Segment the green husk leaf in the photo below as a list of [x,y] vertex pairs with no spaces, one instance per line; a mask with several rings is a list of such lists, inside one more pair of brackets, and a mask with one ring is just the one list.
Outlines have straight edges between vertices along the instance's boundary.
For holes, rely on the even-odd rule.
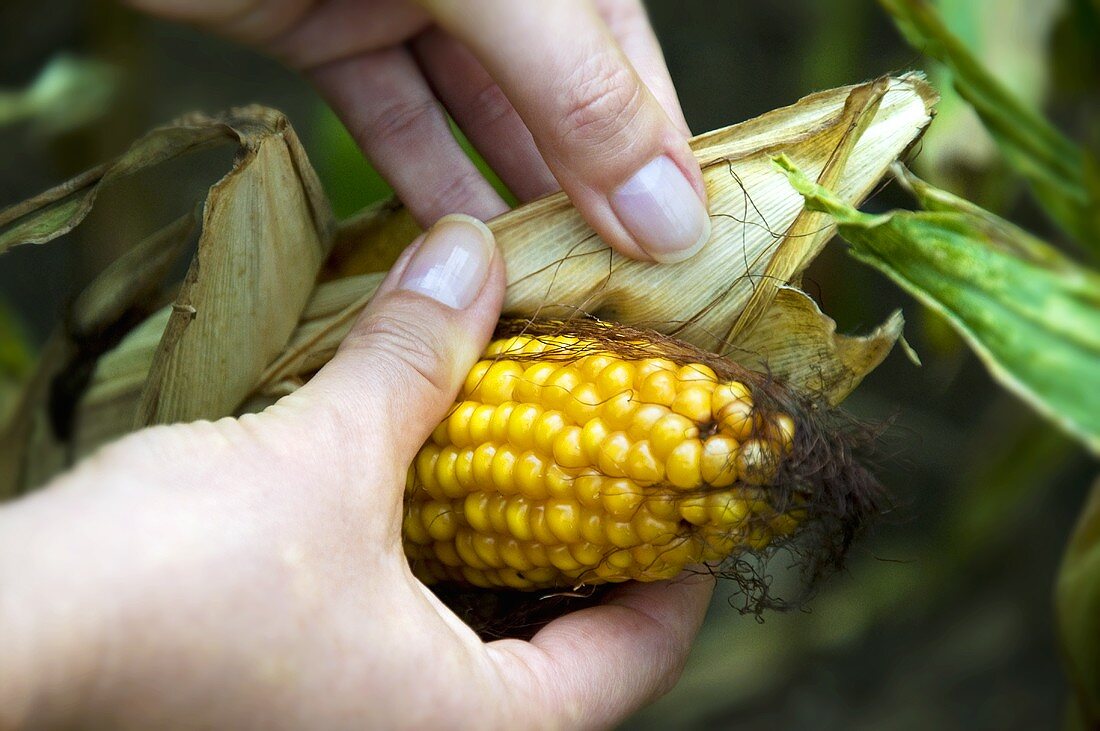
[[1087,153],[1009,91],[975,58],[962,41],[949,30],[932,3],[927,0],[880,0],[910,44],[948,66],[952,71],[955,88],[973,107],[998,144],[1007,161],[1025,178],[1051,218],[1095,255],[1100,256],[1100,201],[1086,179],[1087,159]]
[[1063,661],[1073,694],[1073,706],[1077,727],[1083,729],[1100,726],[1100,655],[1095,651],[1100,644],[1100,480],[1094,484],[1069,543],[1057,579],[1055,595],[1055,608]]
[[936,193],[910,175],[903,178],[937,209],[919,212],[897,211],[881,215],[866,215],[807,177],[785,156],[775,160],[810,207],[828,213],[838,222],[840,235],[851,244],[851,255],[883,272],[927,306],[943,315],[972,347],[998,381],[1085,444],[1092,452],[1100,454],[1100,337],[1100,274],[1075,264],[1050,247],[991,214],[942,192]]

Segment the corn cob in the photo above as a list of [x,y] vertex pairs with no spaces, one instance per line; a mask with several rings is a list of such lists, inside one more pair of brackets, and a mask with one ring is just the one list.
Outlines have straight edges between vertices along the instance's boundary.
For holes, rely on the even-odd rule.
[[407,476],[403,542],[415,574],[426,583],[453,582],[477,586],[532,589],[672,578],[689,565],[720,561],[741,550],[760,550],[794,532],[804,514],[799,499],[775,501],[772,488],[794,448],[797,426],[792,414],[754,402],[755,386],[746,379],[723,379],[705,362],[675,361],[640,339],[621,347],[610,343],[596,336],[522,334],[493,341],[469,374],[453,408],[420,451]]

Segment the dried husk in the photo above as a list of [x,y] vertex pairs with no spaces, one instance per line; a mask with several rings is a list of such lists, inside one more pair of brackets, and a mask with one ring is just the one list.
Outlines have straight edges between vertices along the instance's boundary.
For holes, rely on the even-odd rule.
[[[804,211],[801,199],[770,160],[781,151],[855,205],[874,189],[890,165],[918,139],[930,120],[936,96],[919,75],[910,75],[817,93],[791,106],[692,140],[710,197],[714,236],[698,256],[677,265],[655,265],[626,259],[611,251],[587,226],[563,194],[550,195],[490,221],[509,271],[504,313],[511,317],[574,317],[585,314],[671,334],[709,351],[730,355],[836,404],[884,357],[901,331],[899,315],[864,339],[838,335],[835,326],[797,286],[799,276],[834,231],[826,217]],[[221,416],[259,408],[297,387],[328,360],[383,277],[386,268],[418,231],[405,212],[394,203],[379,204],[338,229],[331,259],[331,219],[306,158],[285,121],[268,110],[250,109],[210,122],[223,137],[230,128],[243,151],[232,172],[212,189],[206,205],[199,251],[174,305],[144,322],[102,359],[74,411],[68,460],[142,424]],[[16,217],[0,212],[0,247],[21,240],[46,240],[73,226],[93,200],[96,182],[117,174],[110,167],[37,199],[38,210],[23,204]],[[150,156],[158,160],[192,146],[213,144],[211,131],[191,119],[186,145],[171,131]]]

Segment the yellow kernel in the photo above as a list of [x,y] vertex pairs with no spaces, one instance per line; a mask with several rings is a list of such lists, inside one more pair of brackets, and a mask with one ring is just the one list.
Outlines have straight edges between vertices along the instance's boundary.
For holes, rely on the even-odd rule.
[[546,464],[542,457],[529,450],[522,453],[515,464],[514,481],[519,492],[530,499],[541,499],[548,496],[545,476]]
[[707,496],[707,513],[710,519],[710,523],[720,529],[727,530],[741,525],[749,513],[749,503],[736,492],[716,492]]
[[426,444],[418,452],[415,463],[416,476],[418,483],[434,497],[443,495],[439,491],[434,476],[435,463],[438,459],[441,449],[433,444]]
[[630,520],[639,538],[644,542],[655,545],[665,545],[676,538],[678,529],[678,522],[663,520],[654,516],[646,510],[641,510]]
[[523,572],[524,577],[535,585],[544,585],[555,581],[558,575],[557,569],[548,566],[548,560],[540,566]]
[[708,511],[708,504],[705,496],[694,496],[685,499],[680,503],[679,512],[683,519],[692,524],[697,526],[701,526],[709,523],[710,519],[710,515]]
[[731,437],[719,433],[704,440],[701,468],[702,480],[712,487],[725,487],[733,484],[737,478],[736,458],[739,446],[738,442]]
[[567,425],[564,415],[560,411],[553,410],[542,413],[534,428],[534,441],[536,448],[544,454],[549,456],[553,454],[553,443],[562,429]]
[[649,375],[638,390],[638,400],[643,403],[670,406],[675,398],[677,391],[677,380],[674,372],[662,370],[658,370]]
[[469,566],[462,566],[461,571],[464,580],[473,586],[481,588],[493,588],[493,585],[485,571],[473,568]]
[[492,470],[493,463],[497,450],[496,445],[490,442],[481,443],[474,451],[472,462],[472,472],[475,485],[479,490],[491,490],[493,485]]
[[440,447],[445,446],[449,443],[448,430],[449,419],[444,419],[434,429],[431,436],[431,441]]
[[631,568],[634,564],[634,560],[629,551],[620,549],[609,553],[605,561],[607,565],[620,571]]
[[717,379],[716,373],[708,366],[704,364],[692,363],[680,367],[677,371],[677,377],[680,382],[688,382],[707,383],[714,384]]
[[528,589],[534,586],[532,582],[521,576],[517,570],[513,569],[503,569],[497,572],[502,584],[513,589]]
[[581,382],[580,376],[576,369],[571,366],[564,366],[556,370],[546,382],[542,390],[542,400],[545,407],[565,411],[572,397],[572,392]]
[[574,479],[572,493],[580,504],[589,508],[595,508],[601,504],[601,498],[605,478],[598,473],[593,472],[588,474],[582,474]]
[[603,399],[608,399],[621,393],[628,392],[633,389],[635,370],[633,363],[619,360],[612,363],[603,369],[595,379],[598,391]]
[[625,391],[611,397],[605,402],[601,411],[602,417],[612,430],[624,430],[628,428],[633,418],[633,414],[640,404],[635,399],[633,392]]
[[671,413],[668,407],[656,404],[642,404],[633,412],[631,423],[626,430],[631,439],[637,441],[647,439],[652,428],[661,418]]
[[699,429],[697,425],[682,415],[669,413],[656,422],[650,431],[649,439],[654,455],[659,459],[667,459],[674,449],[685,441],[696,439],[699,435]]
[[500,568],[505,565],[499,554],[497,547],[497,537],[490,534],[475,534],[472,539],[472,546],[474,551],[481,560],[488,566],[494,568]]
[[507,534],[507,525],[506,512],[509,500],[508,498],[502,495],[490,493],[487,507],[487,511],[492,531],[498,534]]
[[639,578],[646,578],[653,565],[658,561],[659,553],[657,547],[647,544],[643,544],[635,547],[630,551],[636,565],[641,571],[638,575]]
[[552,565],[562,571],[572,571],[583,567],[573,557],[569,550],[569,546],[563,545],[557,545],[547,549],[547,555],[551,564]]
[[752,401],[748,388],[742,383],[736,381],[726,382],[727,383],[718,384],[712,394],[712,417],[717,420],[720,411],[731,402],[742,400],[751,403]]
[[649,496],[645,502],[645,507],[654,515],[660,518],[668,520],[678,520],[680,516],[677,496],[669,493],[660,492]]
[[542,387],[547,380],[560,367],[556,363],[549,361],[541,361],[527,367],[517,383],[513,392],[513,398],[518,401],[530,403],[536,403],[541,402]]
[[523,346],[529,339],[527,336],[513,336],[492,341],[486,348],[484,355],[488,359],[493,360],[502,354],[519,352]]
[[628,548],[636,545],[640,542],[638,536],[630,521],[623,521],[609,520],[605,522],[604,530],[608,542],[619,548]]
[[498,545],[498,552],[503,562],[510,568],[522,571],[533,568],[532,564],[523,551],[518,541],[514,538],[506,537],[501,540]]
[[570,543],[580,540],[579,505],[572,501],[560,499],[548,500],[545,507],[546,522],[549,529],[561,543]]
[[502,404],[512,399],[512,395],[515,387],[522,377],[523,369],[517,362],[508,360],[501,360],[493,363],[485,373],[479,385],[470,394],[473,399],[490,404]]
[[518,459],[518,455],[515,449],[508,445],[501,445],[494,454],[490,470],[491,478],[491,484],[501,493],[507,495],[515,493],[517,489],[515,482],[515,466]]
[[602,559],[605,552],[606,548],[587,541],[582,541],[569,546],[570,553],[577,562],[583,566],[595,566],[599,564]]
[[666,474],[669,482],[676,487],[683,489],[692,489],[698,487],[702,483],[701,469],[702,443],[697,439],[691,439],[683,442],[673,449],[666,462]]
[[778,514],[770,522],[770,527],[777,536],[785,537],[793,534],[797,528],[799,523],[798,520],[789,514]]
[[547,466],[545,475],[548,494],[552,497],[570,497],[573,493],[574,487],[573,487],[576,475],[571,472],[564,469],[554,462],[550,462]]
[[463,514],[466,522],[475,532],[488,532],[492,530],[489,514],[489,494],[484,492],[474,492],[467,495],[463,502]]
[[463,563],[454,546],[453,541],[449,540],[437,542],[433,545],[432,549],[435,556],[440,562],[448,566],[455,567],[460,567]]
[[663,358],[653,358],[640,361],[635,367],[635,387],[639,389],[650,374],[659,371],[668,371],[674,374],[678,369],[677,365],[669,359]]
[[532,507],[530,515],[531,516],[530,523],[535,542],[547,546],[558,544],[559,540],[550,529],[548,525],[546,507],[545,505],[536,505]]
[[520,540],[528,541],[534,539],[530,523],[530,517],[531,503],[522,496],[516,496],[509,500],[505,512],[505,518],[509,534]]
[[778,470],[780,458],[778,451],[771,442],[760,439],[752,439],[742,444],[737,456],[737,468],[741,479],[746,483],[752,485],[761,485],[770,484],[774,479]]
[[467,568],[472,568],[476,570],[483,570],[489,567],[480,557],[474,547],[474,538],[477,534],[468,530],[460,530],[456,536],[454,543],[457,552],[465,565],[463,568],[464,575]]
[[422,489],[419,485],[416,476],[415,466],[411,466],[406,472],[405,489],[404,491],[407,496],[411,496]]
[[627,580],[630,578],[623,573],[622,570],[611,566],[608,562],[603,562],[596,566],[595,571],[597,577],[606,582],[611,583]]
[[671,405],[672,411],[682,415],[697,423],[704,423],[710,421],[711,415],[711,393],[704,388],[696,386],[690,386],[678,392]]
[[598,463],[600,447],[611,431],[605,422],[599,418],[593,418],[583,425],[581,432],[581,446],[589,464],[594,464]]
[[617,520],[628,521],[636,514],[645,497],[642,489],[629,479],[618,479],[616,480],[607,480],[601,492],[601,503],[610,516]]
[[605,542],[603,527],[604,516],[602,511],[588,510],[582,510],[579,523],[581,535],[587,541],[599,545]]
[[790,415],[783,413],[778,413],[773,417],[768,430],[769,436],[778,442],[782,451],[788,454],[793,450],[793,445],[796,429],[794,420]]
[[566,404],[565,410],[567,415],[578,425],[582,425],[594,418],[599,414],[604,400],[600,395],[595,385],[591,383],[581,383],[574,389]]
[[509,415],[507,430],[507,441],[518,449],[531,449],[534,445],[534,427],[543,412],[539,406],[532,404],[518,403]]
[[587,381],[593,383],[597,382],[599,375],[609,366],[619,361],[614,357],[605,353],[600,353],[584,357],[578,363],[583,378]]
[[545,352],[549,346],[537,336],[534,337],[524,336],[524,341],[519,351],[520,353],[527,354],[537,354]]
[[524,553],[533,566],[540,567],[549,567],[550,563],[546,551],[547,545],[536,541],[532,542],[523,542],[522,547]]
[[677,574],[686,564],[697,562],[701,553],[701,543],[694,535],[679,535],[676,540],[662,550],[660,555],[661,561],[677,568]]
[[598,457],[598,468],[606,475],[613,477],[626,477],[627,455],[632,443],[625,432],[612,432],[601,444]]
[[469,423],[473,414],[479,406],[478,402],[468,401],[463,401],[452,408],[451,412],[446,421],[447,427],[447,437],[450,444],[460,448],[471,444],[469,427]]
[[581,427],[570,425],[563,428],[559,433],[553,444],[553,457],[560,466],[570,468],[585,467],[588,463],[581,441]]
[[468,429],[469,445],[475,446],[491,440],[492,436],[491,427],[492,420],[497,407],[490,404],[479,404],[470,417],[468,425]]
[[663,464],[655,458],[649,440],[642,440],[632,444],[627,452],[625,460],[625,469],[627,476],[636,482],[643,485],[658,483],[664,481],[665,473]]
[[727,404],[718,411],[717,418],[720,429],[740,442],[744,442],[753,436],[757,425],[757,419],[753,404],[746,400],[737,400]]
[[458,457],[458,451],[455,447],[449,446],[442,449],[435,463],[435,480],[440,492],[447,497],[462,497],[466,492],[458,480],[456,472],[456,465]]
[[479,387],[487,371],[492,364],[492,360],[479,360],[468,373],[461,391],[460,397],[469,398],[474,391]]
[[421,509],[421,519],[428,534],[436,541],[445,541],[453,538],[458,528],[458,521],[451,503],[445,502],[431,501],[423,505]]
[[454,466],[454,473],[456,482],[464,491],[468,491],[478,489],[473,472],[473,465],[475,449],[468,447],[459,451]]
[[508,429],[508,425],[512,411],[518,405],[514,402],[508,402],[496,406],[490,422],[490,437],[492,441],[499,443],[503,443],[507,441]]
[[405,540],[417,544],[425,545],[431,543],[432,539],[424,528],[420,513],[414,504],[406,513],[403,520],[403,532]]

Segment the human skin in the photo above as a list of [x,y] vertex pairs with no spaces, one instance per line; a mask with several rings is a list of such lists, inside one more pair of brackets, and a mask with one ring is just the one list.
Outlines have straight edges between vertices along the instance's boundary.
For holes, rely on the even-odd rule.
[[501,728],[597,728],[611,726],[673,685],[704,615],[713,584],[709,576],[621,586],[604,603],[554,620],[529,642],[511,639],[484,643],[411,574],[400,544],[402,498],[407,467],[448,408],[496,323],[504,288],[501,258],[485,225],[466,217],[445,217],[401,257],[332,360],[306,385],[258,415],[143,429],[103,449],[42,489],[0,509],[0,728]]
[[701,173],[687,143],[689,133],[660,50],[640,0],[196,0],[127,0],[132,6],[163,17],[196,25],[263,50],[305,74],[327,98],[363,150],[424,227],[448,213],[465,213],[486,221],[506,210],[506,204],[465,155],[450,132],[446,110],[521,202],[562,188],[602,239],[627,256],[670,263],[689,257],[704,244],[711,231]]

